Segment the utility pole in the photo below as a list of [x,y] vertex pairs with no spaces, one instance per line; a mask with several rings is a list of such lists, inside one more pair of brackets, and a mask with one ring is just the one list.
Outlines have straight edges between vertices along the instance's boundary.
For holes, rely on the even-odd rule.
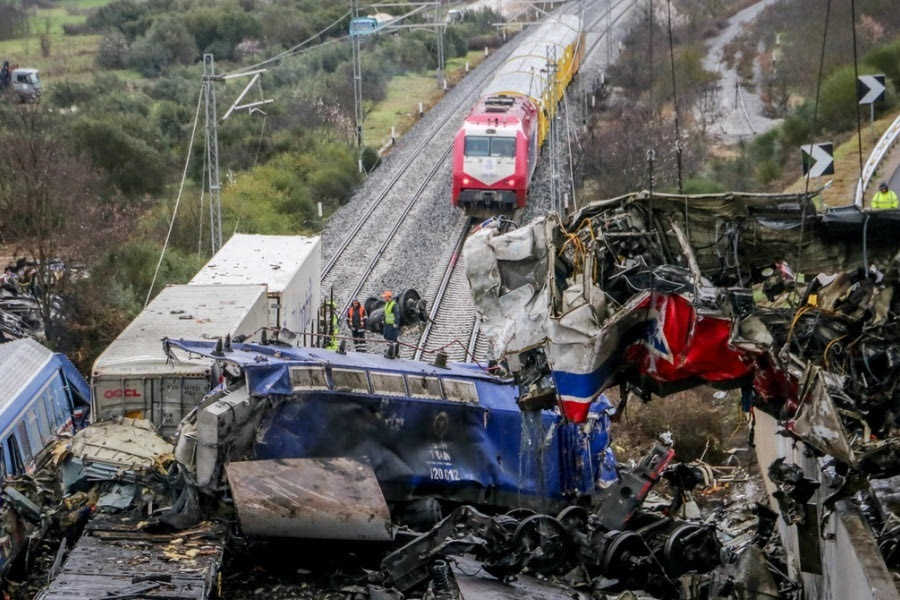
[[214,255],[222,245],[221,216],[221,203],[218,147],[215,81],[215,69],[214,58],[212,54],[203,54],[204,74],[203,79],[205,106],[206,159],[208,171],[208,183],[210,195],[210,229],[211,253]]
[[210,196],[210,233],[211,251],[214,255],[222,245],[222,224],[221,185],[219,171],[218,127],[219,121],[217,114],[215,83],[233,78],[252,76],[251,79],[226,112],[220,121],[224,122],[234,111],[247,109],[250,114],[256,112],[264,114],[258,107],[273,102],[270,98],[239,105],[254,84],[258,82],[265,69],[220,76],[215,75],[214,54],[203,54],[204,71],[203,86],[205,106],[206,160],[208,172],[208,184]]
[[546,69],[550,94],[550,101],[554,104],[548,108],[549,122],[549,152],[551,176],[551,189],[550,196],[552,209],[561,212],[560,192],[560,170],[558,150],[559,140],[558,128],[555,123],[558,109],[557,62],[556,47],[547,46],[547,65]]
[[363,142],[363,124],[364,116],[362,96],[362,83],[360,51],[360,34],[352,29],[352,23],[356,22],[359,17],[359,13],[358,0],[351,0],[351,30],[350,34],[352,46],[353,76],[354,101],[355,113],[355,121],[358,156],[358,169],[361,174],[363,170],[362,156],[364,147]]
[[441,2],[435,2],[435,14],[434,21],[436,26],[437,48],[437,77],[438,87],[442,89],[446,89],[446,83],[444,71],[445,65],[444,48],[443,44],[444,40],[444,26],[441,8]]

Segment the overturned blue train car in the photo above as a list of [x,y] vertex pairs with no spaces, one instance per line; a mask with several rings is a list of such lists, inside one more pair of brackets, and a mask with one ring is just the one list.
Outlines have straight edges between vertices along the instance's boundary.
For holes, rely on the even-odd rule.
[[[163,347],[174,361],[181,352],[217,359],[222,383],[183,424],[176,443],[176,458],[186,466],[201,488],[220,489],[226,476],[240,511],[241,487],[255,487],[246,497],[258,507],[261,497],[283,497],[310,492],[315,498],[282,509],[291,514],[328,494],[344,498],[360,489],[361,478],[374,477],[393,518],[405,513],[434,512],[436,499],[442,504],[473,504],[493,511],[525,506],[551,510],[577,502],[590,504],[599,491],[618,477],[609,443],[609,403],[597,401],[587,422],[579,425],[565,421],[558,411],[522,412],[517,405],[518,389],[510,380],[500,379],[471,364],[450,363],[446,367],[364,353],[343,354],[316,348],[296,348],[201,341],[166,340]],[[329,480],[341,467],[335,463],[324,464],[323,459],[351,459],[355,466],[341,476],[350,479],[331,487]],[[283,473],[282,483],[272,483],[276,473]],[[265,470],[251,461],[268,461]]]
[[0,472],[3,476],[20,474],[34,470],[34,458],[56,435],[65,431],[74,432],[85,424],[90,406],[90,387],[76,368],[64,355],[53,352],[29,337],[0,344],[0,446]]

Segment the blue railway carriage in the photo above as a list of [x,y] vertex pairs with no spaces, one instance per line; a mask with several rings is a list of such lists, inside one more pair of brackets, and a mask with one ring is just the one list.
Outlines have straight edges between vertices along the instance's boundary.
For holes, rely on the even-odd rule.
[[78,430],[85,424],[90,406],[90,388],[76,368],[64,355],[53,352],[29,337],[0,344],[0,474],[4,477],[33,471],[35,457],[61,432]]
[[[590,503],[600,489],[616,480],[615,462],[609,447],[609,404],[597,401],[593,421],[583,427],[567,422],[557,410],[523,413],[517,405],[518,389],[511,381],[494,377],[474,364],[450,363],[446,367],[364,353],[342,354],[321,349],[238,344],[216,353],[214,341],[165,340],[166,347],[217,359],[233,378],[222,408],[203,402],[227,424],[216,432],[199,430],[198,437],[208,441],[227,431],[235,436],[237,416],[232,409],[252,411],[255,430],[237,436],[254,442],[244,455],[257,460],[321,458],[353,458],[370,464],[392,512],[419,500],[437,499],[446,504],[467,503],[495,511],[530,505],[546,509],[559,508],[574,502]],[[201,451],[207,449],[197,444],[197,480],[206,480]],[[196,421],[203,424],[208,416],[200,415]]]

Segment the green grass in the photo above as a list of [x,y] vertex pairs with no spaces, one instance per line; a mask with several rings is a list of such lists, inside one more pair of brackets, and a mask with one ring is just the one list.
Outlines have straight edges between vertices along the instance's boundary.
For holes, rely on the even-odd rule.
[[[418,102],[422,102],[425,111],[442,99],[443,91],[438,87],[435,73],[432,71],[426,74],[413,74],[394,77],[388,85],[387,97],[374,108],[366,117],[364,124],[364,140],[367,146],[378,148],[390,139],[391,126],[395,127],[397,137],[409,129],[418,117]],[[448,60],[446,64],[446,75],[450,86],[465,76],[465,64],[467,60],[470,64],[470,68],[474,68],[484,57],[484,52],[474,51],[464,57]]]

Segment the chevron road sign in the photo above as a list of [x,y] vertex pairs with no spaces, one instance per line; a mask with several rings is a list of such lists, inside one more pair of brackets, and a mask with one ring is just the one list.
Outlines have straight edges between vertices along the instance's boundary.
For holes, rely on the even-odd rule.
[[812,177],[834,174],[833,148],[833,144],[829,142],[825,143],[805,145],[801,147],[802,155],[803,174]]
[[885,74],[878,75],[863,75],[858,77],[857,88],[857,95],[859,100],[859,104],[870,104],[885,100]]

